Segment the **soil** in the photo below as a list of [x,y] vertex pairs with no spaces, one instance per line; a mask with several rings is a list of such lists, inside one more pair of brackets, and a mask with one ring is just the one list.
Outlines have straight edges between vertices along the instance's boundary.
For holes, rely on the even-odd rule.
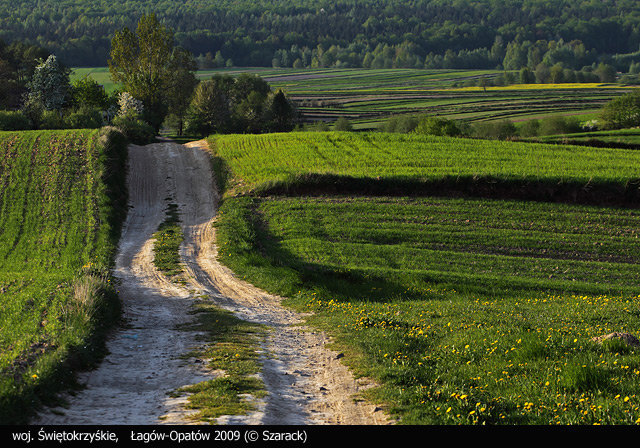
[[[303,425],[366,425],[391,424],[392,420],[381,410],[357,395],[374,384],[365,378],[356,379],[340,361],[341,355],[327,348],[328,335],[304,326],[304,317],[282,306],[281,298],[268,294],[241,280],[217,261],[214,223],[218,199],[205,141],[181,145],[170,142],[130,147],[128,180],[131,207],[124,226],[114,273],[118,280],[123,309],[124,324],[114,331],[107,342],[108,354],[96,369],[79,374],[79,382],[85,386],[79,392],[65,396],[66,406],[45,410],[31,424],[73,424],[114,425],[193,424],[192,412],[185,409],[186,397],[173,398],[170,394],[178,388],[212,378],[219,373],[207,370],[203,363],[184,356],[200,344],[197,333],[177,327],[192,321],[192,305],[199,300],[211,300],[222,308],[233,311],[240,318],[266,325],[270,331],[262,347],[263,361],[262,377],[268,392],[255,411],[248,415],[225,416],[217,420],[218,424]],[[180,251],[187,275],[185,284],[172,283],[153,266],[153,234],[164,219],[170,203],[177,204],[185,237]]]

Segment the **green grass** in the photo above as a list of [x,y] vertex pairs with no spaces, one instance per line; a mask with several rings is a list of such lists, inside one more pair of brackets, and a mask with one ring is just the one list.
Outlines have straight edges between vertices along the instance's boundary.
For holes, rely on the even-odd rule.
[[0,133],[0,151],[2,158],[0,169],[0,292],[0,420],[4,423],[20,423],[26,420],[41,401],[49,400],[55,392],[72,384],[68,371],[87,366],[100,357],[102,350],[100,335],[117,316],[119,304],[109,274],[115,252],[120,226],[126,212],[126,192],[123,188],[126,147],[119,133],[82,130],[78,131],[33,131]]
[[[640,215],[637,209],[570,202],[530,201],[480,197],[421,194],[397,186],[416,186],[415,179],[461,175],[493,176],[497,179],[531,179],[537,182],[509,184],[534,189],[547,182],[582,182],[595,177],[605,184],[623,184],[634,180],[635,155],[632,151],[402,136],[298,133],[285,135],[211,137],[216,169],[229,179],[216,225],[220,260],[235,272],[260,287],[288,298],[284,303],[298,310],[312,312],[309,322],[329,332],[356,374],[374,377],[381,386],[368,394],[405,424],[632,424],[640,422],[640,366],[635,349],[617,342],[597,344],[591,338],[616,331],[638,334],[640,327],[638,271],[638,227]],[[387,177],[395,181],[383,184],[373,197],[364,190],[355,195],[312,177],[310,172],[334,181],[349,178],[340,187]],[[287,184],[287,188],[273,189],[276,182]],[[382,194],[391,187],[394,196]],[[310,188],[314,196],[302,194]],[[469,191],[478,196],[487,192]]]
[[606,130],[577,133],[539,137],[536,140],[543,142],[560,143],[569,142],[573,144],[583,144],[595,146],[628,147],[634,149],[640,148],[640,129],[632,128],[633,129]]
[[425,198],[244,198],[226,198],[217,227],[221,260],[239,274],[263,288],[290,298],[286,303],[299,310],[314,312],[310,322],[332,333],[356,373],[375,377],[383,386],[370,395],[408,424],[546,424],[633,423],[640,418],[639,404],[640,364],[634,351],[623,346],[611,350],[592,342],[590,338],[616,331],[639,332],[640,314],[635,311],[639,299],[638,268],[631,260],[601,261],[622,255],[614,248],[623,240],[635,254],[638,214],[629,211],[550,204]]
[[218,164],[236,178],[227,186],[234,191],[261,193],[295,193],[321,191],[366,194],[376,192],[387,194],[394,191],[401,195],[424,194],[438,194],[448,190],[479,194],[534,199],[564,198],[568,200],[601,201],[636,201],[640,153],[633,150],[516,142],[490,141],[409,134],[317,132],[295,132],[286,134],[212,136],[207,141],[219,160]]
[[[196,305],[193,311],[196,317],[196,323],[181,327],[183,328],[201,332],[204,347],[188,354],[206,360],[208,367],[220,373],[216,378],[182,388],[174,392],[175,395],[188,394],[188,408],[196,410],[196,414],[191,417],[195,420],[214,423],[216,418],[226,415],[246,414],[256,408],[256,401],[266,395],[265,387],[259,376],[261,370],[258,351],[259,342],[265,333],[262,326],[244,321],[235,317],[231,312],[225,311],[210,303],[203,302]],[[246,398],[250,395],[251,399]]]
[[154,264],[158,270],[168,277],[172,278],[180,275],[183,271],[179,249],[184,237],[180,224],[180,220],[177,205],[172,203],[168,205],[167,216],[165,220],[159,227],[156,233],[154,233]]

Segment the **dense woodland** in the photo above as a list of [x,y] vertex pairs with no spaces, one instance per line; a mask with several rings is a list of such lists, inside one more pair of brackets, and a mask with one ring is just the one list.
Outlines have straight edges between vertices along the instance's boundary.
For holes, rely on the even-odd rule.
[[17,40],[39,45],[56,54],[67,66],[105,66],[108,58],[111,37],[116,30],[134,26],[141,14],[153,12],[176,32],[176,41],[195,55],[202,68],[225,66],[341,67],[500,68],[519,70],[526,66],[533,71],[542,64],[550,68],[560,63],[565,69],[577,70],[603,62],[612,65],[619,71],[628,72],[632,64],[640,62],[640,6],[636,0],[455,0],[417,0],[403,1],[381,0],[223,0],[219,1],[121,0],[20,0],[0,3],[0,38],[8,42]]

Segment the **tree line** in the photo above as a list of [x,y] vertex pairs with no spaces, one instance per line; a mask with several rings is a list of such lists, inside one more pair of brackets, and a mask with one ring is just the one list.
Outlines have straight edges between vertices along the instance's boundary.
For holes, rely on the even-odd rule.
[[[293,105],[282,91],[273,92],[268,83],[258,76],[245,73],[236,77],[218,75],[206,80],[197,80],[195,73],[197,65],[192,53],[175,44],[173,31],[161,23],[153,13],[141,17],[135,29],[125,27],[113,35],[108,63],[112,79],[123,87],[107,95],[103,86],[87,76],[70,83],[70,70],[53,54],[37,58],[37,63],[7,68],[6,73],[0,71],[0,86],[20,85],[20,96],[3,104],[4,111],[0,111],[0,130],[79,128],[93,128],[108,124],[118,127],[135,143],[147,143],[155,137],[163,126],[171,125],[179,136],[186,132],[192,135],[204,136],[214,133],[250,133],[290,131],[296,125],[297,113]],[[11,48],[24,48],[38,57],[48,54],[42,49],[12,44]]]
[[475,68],[534,69],[542,63],[550,68],[557,64],[575,71],[594,64],[609,64],[618,71],[629,72],[631,64],[640,62],[640,6],[636,0],[559,0],[552,2],[544,0],[417,0],[406,2],[390,0],[294,0],[274,2],[269,0],[245,0],[209,2],[186,0],[179,3],[168,0],[95,0],[24,0],[0,5],[0,38],[26,41],[48,49],[58,55],[63,62],[72,66],[103,66],[109,57],[111,35],[124,27],[133,27],[141,11],[154,12],[163,23],[175,30],[176,43],[194,54],[201,68],[228,66],[324,67]]

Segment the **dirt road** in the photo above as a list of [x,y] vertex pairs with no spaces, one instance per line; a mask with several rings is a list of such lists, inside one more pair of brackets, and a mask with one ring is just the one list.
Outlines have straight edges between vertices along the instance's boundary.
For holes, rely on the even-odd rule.
[[[213,222],[217,207],[217,194],[204,141],[184,145],[161,143],[144,146],[131,146],[129,173],[130,209],[123,231],[115,269],[126,322],[108,341],[109,354],[97,369],[81,374],[80,381],[87,386],[80,393],[67,397],[68,407],[49,410],[38,417],[32,424],[193,424],[183,406],[187,398],[171,399],[168,394],[181,387],[211,378],[214,374],[195,361],[182,359],[182,355],[198,345],[196,334],[176,327],[191,321],[190,309],[194,301],[206,296],[220,307],[233,311],[238,317],[269,326],[269,335],[262,349],[264,353],[262,376],[269,394],[251,415],[221,417],[217,424],[354,424],[369,425],[390,423],[385,414],[369,403],[352,398],[370,385],[364,379],[356,380],[340,362],[336,353],[326,349],[327,335],[302,326],[302,317],[281,306],[280,300],[236,278],[233,273],[217,262]],[[180,253],[187,272],[187,284],[179,286],[170,282],[153,266],[153,234],[164,219],[169,202],[177,204],[185,237]]]

